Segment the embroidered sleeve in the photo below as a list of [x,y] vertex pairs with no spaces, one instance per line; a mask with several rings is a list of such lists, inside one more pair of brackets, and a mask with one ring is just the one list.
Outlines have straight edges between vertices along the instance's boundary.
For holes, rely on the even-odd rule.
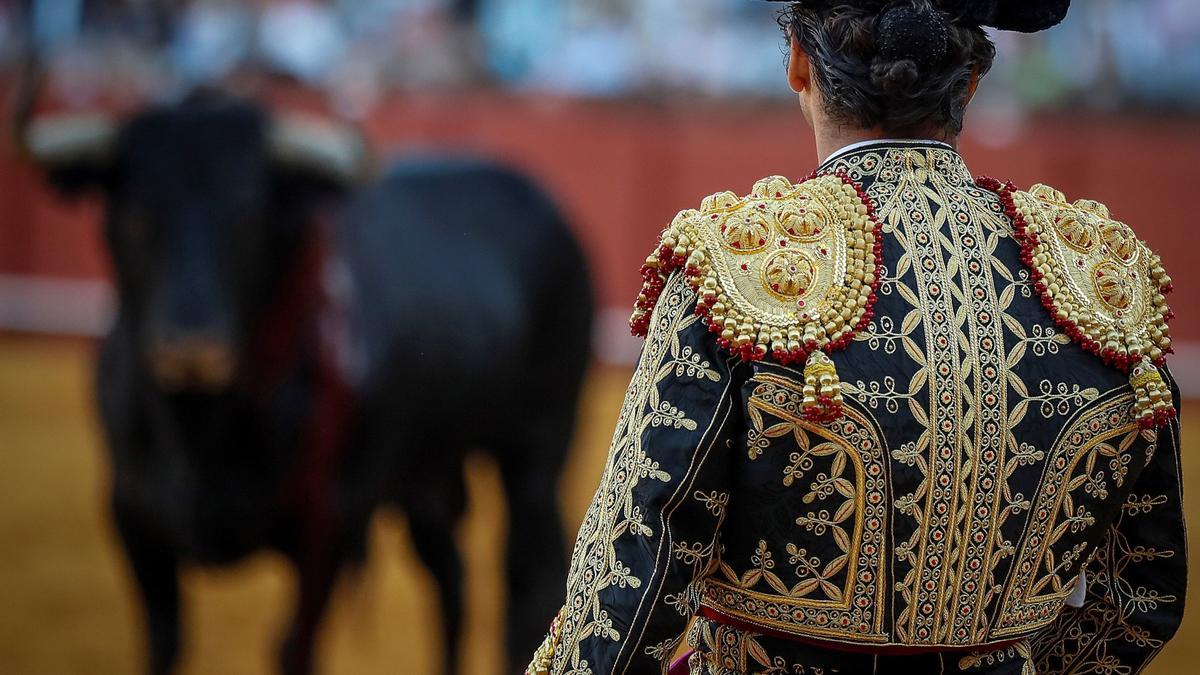
[[[1187,576],[1186,533],[1183,512],[1180,455],[1180,423],[1176,417],[1159,430],[1157,447],[1085,575],[1089,585],[1083,607],[1065,610],[1058,620],[1038,634],[1034,642],[1038,674],[1051,675],[1082,673],[1141,673],[1177,630],[1184,610]],[[1175,401],[1179,401],[1179,390],[1166,374]]]
[[729,498],[727,488],[729,445],[739,415],[734,411],[742,367],[718,349],[695,310],[697,297],[681,274],[668,278],[647,324],[647,341],[624,402],[601,482],[579,531],[571,564],[564,611],[550,646],[549,669],[530,671],[575,675],[664,672],[699,601],[698,581],[707,573],[717,553],[717,538]]

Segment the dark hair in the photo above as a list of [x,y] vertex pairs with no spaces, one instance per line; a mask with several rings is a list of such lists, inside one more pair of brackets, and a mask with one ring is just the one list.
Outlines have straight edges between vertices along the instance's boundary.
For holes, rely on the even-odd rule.
[[981,26],[960,20],[934,7],[928,0],[907,0],[882,11],[838,2],[797,2],[780,11],[778,21],[790,40],[794,36],[810,58],[816,83],[824,101],[824,111],[836,120],[863,128],[880,127],[887,134],[911,136],[940,132],[952,137],[961,133],[972,72],[986,74],[995,58],[995,48]]

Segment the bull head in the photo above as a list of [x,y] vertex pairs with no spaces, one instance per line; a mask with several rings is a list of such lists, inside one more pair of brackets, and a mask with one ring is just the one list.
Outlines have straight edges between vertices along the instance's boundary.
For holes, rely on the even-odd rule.
[[204,98],[147,110],[125,120],[95,113],[32,119],[22,136],[27,153],[46,170],[53,184],[68,194],[99,188],[107,200],[106,231],[120,303],[118,322],[125,321],[155,379],[167,391],[199,390],[218,393],[230,385],[244,356],[251,326],[262,313],[302,247],[317,203],[342,193],[364,176],[368,162],[364,144],[356,129],[296,114],[270,118],[254,104],[226,99]]

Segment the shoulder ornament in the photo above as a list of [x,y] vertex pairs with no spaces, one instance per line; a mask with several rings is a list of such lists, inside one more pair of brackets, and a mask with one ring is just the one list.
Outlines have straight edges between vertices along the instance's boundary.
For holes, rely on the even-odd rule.
[[1165,364],[1165,355],[1172,352],[1168,322],[1173,316],[1166,299],[1173,286],[1157,255],[1125,224],[1112,218],[1106,206],[1088,199],[1069,203],[1061,192],[1045,185],[1036,185],[1027,192],[1018,191],[1012,184],[985,178],[979,180],[980,187],[998,192],[1022,247],[1022,260],[1029,268],[1034,287],[1060,327],[1078,344],[1129,376],[1137,397],[1138,422],[1144,428],[1162,427],[1177,414],[1168,388],[1158,369]]
[[703,316],[722,349],[746,361],[772,360],[783,365],[805,363],[805,415],[816,421],[831,421],[841,416],[842,398],[836,370],[828,354],[847,346],[857,331],[865,330],[873,317],[882,264],[881,227],[875,217],[874,206],[863,190],[845,175],[815,175],[797,185],[780,176],[760,180],[746,198],[727,191],[707,198],[699,210],[682,211],[663,233],[660,245],[642,267],[643,287],[630,324],[635,335],[646,336],[656,301],[671,274],[681,270],[698,294],[697,314]]

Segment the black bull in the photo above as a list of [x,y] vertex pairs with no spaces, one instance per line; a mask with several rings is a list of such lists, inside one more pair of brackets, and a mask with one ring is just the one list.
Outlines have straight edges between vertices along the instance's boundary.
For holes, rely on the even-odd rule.
[[451,535],[464,510],[463,460],[468,449],[485,449],[497,460],[509,505],[507,554],[508,646],[513,670],[536,644],[555,605],[566,562],[555,490],[572,430],[592,321],[590,289],[583,259],[560,214],[542,193],[520,175],[478,162],[432,160],[405,163],[368,187],[349,189],[357,157],[345,134],[273,120],[251,103],[196,100],[141,113],[121,125],[87,122],[34,124],[30,145],[57,185],[68,190],[99,188],[107,198],[106,228],[119,302],[117,317],[101,348],[97,381],[100,412],[112,457],[112,505],[115,521],[145,603],[153,673],[170,672],[180,647],[178,571],[181,565],[229,563],[265,546],[289,556],[300,574],[296,614],[279,656],[286,673],[311,671],[313,638],[338,572],[362,558],[371,513],[382,505],[398,505],[407,516],[416,550],[437,581],[444,620],[446,672],[454,672],[463,605],[462,563]]

